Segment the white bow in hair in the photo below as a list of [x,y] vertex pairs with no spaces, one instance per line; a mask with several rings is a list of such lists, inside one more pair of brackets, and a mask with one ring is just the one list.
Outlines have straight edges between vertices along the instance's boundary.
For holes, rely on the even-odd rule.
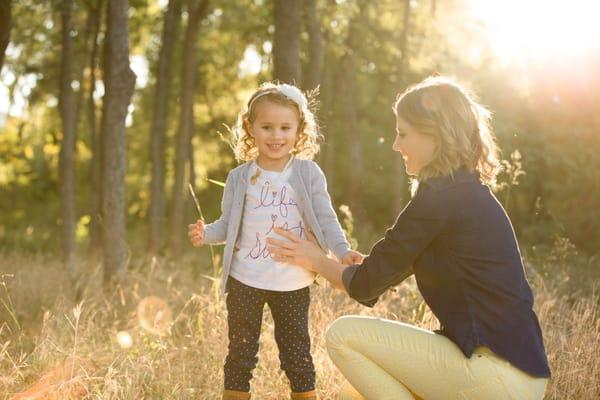
[[305,96],[297,87],[285,83],[277,85],[277,89],[285,96],[291,100],[297,103],[303,109],[308,107],[308,102]]
[[[295,86],[283,83],[285,84],[281,84],[275,85],[274,89],[281,93],[287,98],[298,104],[301,110],[304,110],[308,108],[308,103],[307,99],[303,93]],[[253,98],[247,108],[250,109],[253,103],[258,99],[263,96],[273,92],[273,90],[266,90]]]

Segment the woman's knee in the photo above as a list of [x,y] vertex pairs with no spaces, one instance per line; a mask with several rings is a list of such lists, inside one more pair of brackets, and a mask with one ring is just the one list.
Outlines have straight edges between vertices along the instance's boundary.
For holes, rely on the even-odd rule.
[[327,349],[339,348],[344,346],[357,324],[357,318],[361,318],[354,316],[342,316],[334,321],[327,329],[325,335]]

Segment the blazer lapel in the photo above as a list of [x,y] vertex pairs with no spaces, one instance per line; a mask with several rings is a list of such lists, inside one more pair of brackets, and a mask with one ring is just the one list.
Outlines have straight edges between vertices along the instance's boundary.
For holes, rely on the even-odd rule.
[[238,188],[236,195],[239,196],[237,200],[241,201],[244,199],[248,186],[248,173],[250,168],[252,164],[252,162],[247,162],[241,170],[240,175],[238,179],[238,183],[236,187]]
[[237,239],[237,235],[241,221],[243,210],[245,197],[248,184],[248,178],[247,180],[248,173],[251,163],[247,163],[239,172],[235,186],[236,190],[235,190],[232,208],[230,215],[230,223],[233,223],[234,228],[234,233]]
[[301,169],[301,164],[296,158],[292,165],[292,172],[289,179],[289,183],[292,188],[296,194],[296,199],[301,215],[305,214],[306,207],[305,207],[308,202],[308,195],[306,191],[306,188],[302,181],[300,167]]
[[315,236],[321,248],[326,249],[325,240],[320,230],[314,214],[311,208],[311,204],[307,190],[308,183],[307,185],[302,178],[304,171],[300,170],[305,164],[295,159],[294,161],[292,172],[289,179],[289,183],[296,193],[296,200],[298,204],[299,210],[308,228]]

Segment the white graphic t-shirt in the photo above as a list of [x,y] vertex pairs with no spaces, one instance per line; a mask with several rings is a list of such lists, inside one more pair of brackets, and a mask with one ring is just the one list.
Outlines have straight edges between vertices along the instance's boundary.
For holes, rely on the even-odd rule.
[[292,171],[291,164],[281,172],[262,170],[255,162],[249,170],[248,183],[239,239],[233,256],[230,275],[246,285],[261,289],[280,291],[290,291],[303,288],[314,282],[315,274],[295,265],[273,261],[267,248],[266,237],[272,237],[285,240],[274,232],[274,227],[281,227],[306,239],[305,227],[296,200],[296,195],[288,181]]

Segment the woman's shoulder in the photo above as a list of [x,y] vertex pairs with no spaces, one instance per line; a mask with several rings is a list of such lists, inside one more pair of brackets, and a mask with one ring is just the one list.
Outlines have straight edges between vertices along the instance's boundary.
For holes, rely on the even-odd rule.
[[419,183],[419,186],[411,201],[417,209],[425,213],[439,216],[444,215],[452,219],[461,219],[469,216],[474,218],[481,215],[483,210],[489,210],[490,208],[501,207],[493,195],[490,188],[481,181],[478,174],[472,173],[458,173],[451,177],[444,177],[432,179]]

